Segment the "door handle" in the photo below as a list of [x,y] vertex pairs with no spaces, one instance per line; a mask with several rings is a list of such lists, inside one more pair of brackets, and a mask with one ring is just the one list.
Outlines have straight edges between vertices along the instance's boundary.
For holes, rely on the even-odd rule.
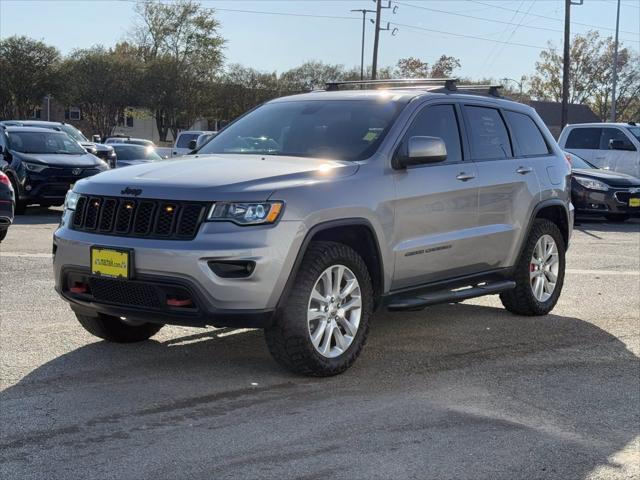
[[471,174],[468,174],[464,172],[460,172],[456,177],[457,180],[465,182],[471,180],[475,178],[475,175]]
[[523,175],[527,174],[532,172],[533,169],[530,167],[521,167],[523,166],[516,168],[516,173]]

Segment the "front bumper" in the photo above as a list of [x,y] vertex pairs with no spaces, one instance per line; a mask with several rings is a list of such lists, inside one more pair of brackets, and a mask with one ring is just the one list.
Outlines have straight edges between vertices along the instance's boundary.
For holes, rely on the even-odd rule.
[[583,213],[608,214],[617,214],[640,215],[640,207],[630,207],[629,200],[633,198],[640,199],[640,192],[632,193],[626,188],[614,188],[607,191],[600,191],[590,190],[583,187],[575,182],[572,183],[572,201],[577,212]]
[[62,204],[67,192],[77,181],[94,175],[102,171],[96,168],[82,168],[78,174],[71,173],[75,169],[69,168],[60,169],[49,169],[40,173],[28,172],[23,181],[20,187],[20,200],[27,203],[43,203]]
[[[193,240],[187,241],[123,237],[75,231],[66,226],[72,217],[69,211],[64,213],[60,228],[54,234],[54,270],[56,290],[80,314],[101,313],[138,320],[182,325],[256,327],[268,325],[278,304],[304,236],[304,230],[299,222],[282,221],[274,226],[262,227],[242,227],[222,222],[204,223]],[[105,300],[71,292],[70,278],[84,275],[89,278],[90,247],[95,246],[133,249],[133,268],[132,280],[113,280],[127,287],[132,292],[142,284],[159,288],[159,292],[182,290],[189,292],[194,304],[194,309],[179,309],[117,299]],[[213,260],[255,262],[255,267],[249,276],[239,278],[223,278],[214,273],[208,262]]]

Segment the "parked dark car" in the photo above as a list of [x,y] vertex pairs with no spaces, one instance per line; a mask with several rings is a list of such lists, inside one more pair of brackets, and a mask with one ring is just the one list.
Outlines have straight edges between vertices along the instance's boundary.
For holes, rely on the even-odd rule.
[[9,226],[12,224],[14,215],[14,208],[15,204],[13,187],[7,175],[0,171],[0,243],[6,237]]
[[107,162],[111,168],[115,168],[116,157],[114,150],[111,146],[93,142],[87,139],[82,132],[72,125],[67,123],[36,120],[11,120],[0,122],[0,125],[11,126],[25,126],[52,129],[62,131],[78,142],[88,152]]
[[575,154],[566,153],[572,165],[572,202],[577,212],[604,215],[609,221],[625,221],[633,215],[640,215],[640,179],[629,175],[598,168]]
[[29,204],[38,204],[44,206],[62,205],[67,191],[76,181],[109,169],[107,163],[85,150],[80,144],[64,132],[51,129],[19,126],[0,127],[0,157],[8,164],[3,171],[11,181],[15,195],[15,212],[21,215]]
[[112,144],[117,156],[116,167],[122,167],[163,160],[162,157],[158,155],[154,148],[133,144],[122,143],[122,144],[116,143]]

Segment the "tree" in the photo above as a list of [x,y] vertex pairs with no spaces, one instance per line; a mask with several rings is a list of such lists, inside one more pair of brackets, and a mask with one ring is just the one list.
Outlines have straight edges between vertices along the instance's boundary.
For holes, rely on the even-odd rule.
[[[614,43],[611,37],[601,39],[599,32],[591,31],[584,35],[579,34],[574,37],[570,49],[570,72],[571,78],[569,103],[588,104],[603,121],[609,118],[612,80],[612,66]],[[531,79],[530,93],[533,98],[560,102],[562,98],[562,55],[552,43],[540,55],[540,59],[536,64],[536,72]],[[619,50],[618,73],[617,110],[619,119],[633,119],[629,115],[633,113],[631,106],[640,94],[640,65],[638,55],[621,46]]]
[[455,69],[461,66],[459,59],[449,56],[443,55],[431,66],[426,62],[414,57],[401,58],[397,63],[394,72],[395,76],[399,78],[437,78],[450,77]]
[[94,132],[99,132],[103,137],[111,134],[119,116],[124,114],[126,108],[137,103],[136,88],[140,83],[141,72],[139,63],[135,57],[127,54],[121,49],[107,50],[101,46],[75,51],[62,64],[66,88],[65,93],[60,95],[66,103],[78,106]]
[[345,69],[343,65],[335,64],[326,64],[320,61],[308,61],[297,67],[282,73],[279,79],[282,88],[287,91],[298,92],[309,91],[324,88],[326,82],[333,80],[342,80],[345,76]]
[[60,86],[58,71],[60,55],[57,49],[40,42],[24,36],[13,36],[0,41],[0,115],[4,118],[27,118],[34,108],[42,104],[43,97],[51,94],[56,95]]
[[210,94],[207,90],[213,87],[213,82],[223,61],[222,49],[225,43],[218,33],[219,24],[212,9],[207,9],[190,0],[181,0],[176,3],[163,3],[148,1],[141,2],[136,5],[138,22],[132,34],[132,41],[145,67],[143,84],[147,93],[144,102],[154,113],[161,140],[165,140],[169,129],[175,138],[180,129],[188,126],[200,115],[207,114],[205,100]]

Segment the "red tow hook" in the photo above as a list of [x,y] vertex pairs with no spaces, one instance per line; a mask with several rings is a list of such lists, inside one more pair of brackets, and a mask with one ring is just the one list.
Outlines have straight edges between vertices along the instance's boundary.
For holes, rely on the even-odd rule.
[[173,307],[191,307],[193,304],[192,300],[188,298],[186,299],[182,299],[175,297],[167,297],[166,302],[167,305]]
[[82,294],[87,293],[88,289],[88,285],[80,282],[75,282],[73,286],[69,289],[71,293],[78,294]]

